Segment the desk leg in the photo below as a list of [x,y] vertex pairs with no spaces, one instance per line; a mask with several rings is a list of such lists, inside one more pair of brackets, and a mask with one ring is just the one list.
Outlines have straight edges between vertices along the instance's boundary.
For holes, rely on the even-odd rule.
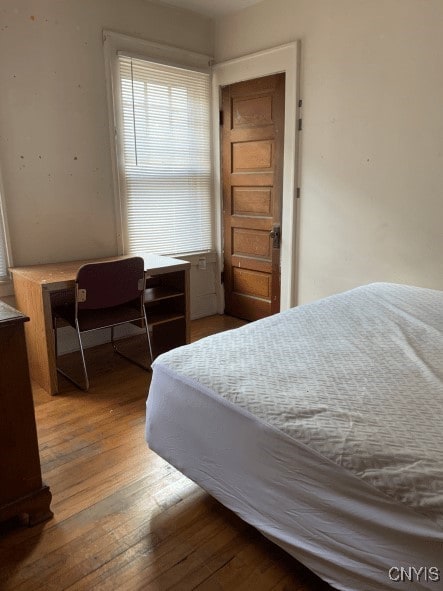
[[55,360],[54,339],[53,341],[50,294],[39,284],[13,274],[14,288],[17,308],[29,317],[30,321],[25,323],[25,331],[30,373],[31,378],[52,395],[58,392],[58,384]]

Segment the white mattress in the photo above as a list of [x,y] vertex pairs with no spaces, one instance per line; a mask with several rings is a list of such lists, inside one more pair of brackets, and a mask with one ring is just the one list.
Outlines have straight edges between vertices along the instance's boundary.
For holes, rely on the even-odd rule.
[[[390,567],[438,567],[443,576],[443,455],[441,429],[443,414],[443,292],[389,284],[373,284],[285,312],[228,333],[217,335],[163,355],[155,362],[153,379],[148,400],[147,439],[152,448],[254,526],[340,590],[411,589],[411,583],[392,582],[389,578]],[[436,583],[422,576],[413,589],[436,589]]]

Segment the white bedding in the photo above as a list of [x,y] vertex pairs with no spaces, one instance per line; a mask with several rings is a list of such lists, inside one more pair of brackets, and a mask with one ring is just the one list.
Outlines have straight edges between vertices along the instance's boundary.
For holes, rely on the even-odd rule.
[[[147,435],[150,446],[272,539],[340,589],[390,589],[394,583],[387,578],[390,566],[438,566],[443,577],[443,446],[442,441],[443,405],[443,292],[390,284],[372,284],[279,314],[228,333],[219,334],[162,355],[155,361],[153,380],[148,400]],[[436,589],[435,582],[416,581],[414,589]],[[180,422],[169,414],[179,411]],[[251,432],[245,440],[245,424]]]

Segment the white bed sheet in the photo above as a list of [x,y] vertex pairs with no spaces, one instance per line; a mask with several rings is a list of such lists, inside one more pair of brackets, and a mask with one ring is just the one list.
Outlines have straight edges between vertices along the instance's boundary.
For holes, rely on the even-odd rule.
[[[408,498],[397,498],[384,488],[337,463],[333,453],[327,457],[307,441],[296,437],[293,431],[286,432],[254,412],[241,400],[221,396],[213,383],[195,379],[194,370],[184,371],[183,361],[191,351],[198,357],[205,349],[205,344],[202,340],[199,345],[160,357],[156,363],[147,406],[147,439],[151,448],[199,484],[223,503],[338,589],[349,591],[401,589],[438,589],[442,584],[427,580],[401,583],[390,580],[389,569],[403,567],[437,567],[442,574],[443,537],[441,528],[429,513],[429,506],[435,511],[435,504],[424,494],[425,506],[408,504]],[[369,286],[369,291],[401,292],[401,301],[405,294],[404,286],[378,286]],[[435,377],[435,369],[425,365],[426,379]],[[343,300],[343,295],[332,298],[336,309]],[[264,321],[266,331],[270,330],[273,320]],[[402,314],[411,317],[411,311],[402,306]],[[221,337],[206,342],[206,350]],[[383,305],[393,306],[388,296]],[[419,317],[419,330],[426,323]],[[395,338],[405,330],[400,326]],[[416,289],[412,288],[414,297],[418,296]]]

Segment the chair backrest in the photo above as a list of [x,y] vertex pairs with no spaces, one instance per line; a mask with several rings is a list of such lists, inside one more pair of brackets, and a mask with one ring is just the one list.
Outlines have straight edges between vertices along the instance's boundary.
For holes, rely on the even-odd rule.
[[140,298],[144,290],[144,260],[140,257],[132,257],[113,261],[87,263],[78,270],[76,281],[76,302],[78,310],[99,309],[114,307]]

